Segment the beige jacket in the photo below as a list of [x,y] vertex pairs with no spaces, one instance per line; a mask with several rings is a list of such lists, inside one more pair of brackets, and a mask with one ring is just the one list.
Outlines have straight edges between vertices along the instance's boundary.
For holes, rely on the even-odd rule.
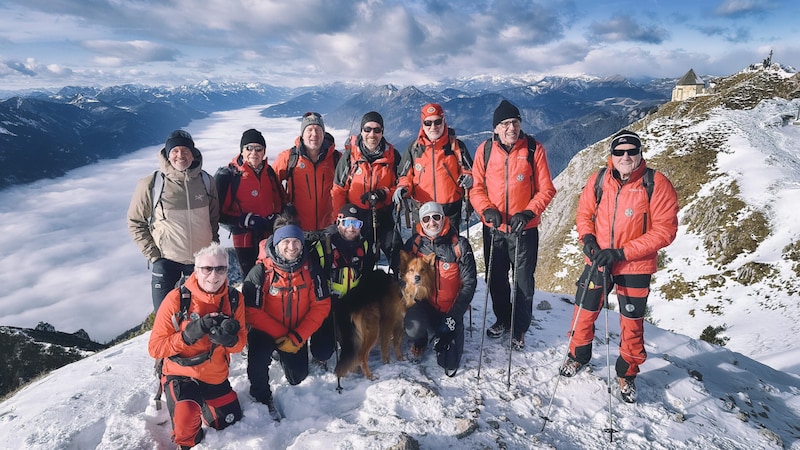
[[[206,192],[206,186],[202,178],[202,156],[198,150],[194,150],[194,163],[185,171],[178,171],[169,162],[163,148],[158,155],[160,170],[165,176],[162,194],[154,211],[152,205],[152,189],[157,172],[139,180],[134,192],[127,214],[128,229],[143,255],[151,262],[163,258],[184,264],[193,264],[195,253],[213,241],[219,241],[218,231],[219,205],[213,177],[210,177],[210,190]],[[150,220],[151,213],[154,217],[151,225]]]

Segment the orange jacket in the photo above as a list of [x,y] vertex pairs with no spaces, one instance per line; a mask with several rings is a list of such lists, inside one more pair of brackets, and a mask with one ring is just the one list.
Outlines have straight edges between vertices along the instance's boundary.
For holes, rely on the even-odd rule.
[[[148,351],[153,358],[164,358],[162,371],[164,375],[187,376],[211,384],[220,384],[226,380],[229,372],[230,354],[239,352],[244,348],[247,338],[247,331],[245,327],[245,311],[241,294],[237,292],[239,304],[234,314],[231,314],[230,303],[227,299],[228,289],[227,281],[218,293],[210,294],[200,289],[194,273],[189,276],[184,285],[191,291],[191,300],[188,312],[189,317],[201,317],[209,313],[220,312],[235,318],[240,324],[237,344],[229,348],[211,344],[208,334],[189,347],[183,340],[182,333],[191,320],[182,320],[177,332],[173,323],[173,318],[180,310],[180,289],[175,289],[168,294],[157,311],[148,345]],[[213,352],[208,360],[194,366],[183,366],[168,358],[172,356],[190,357],[209,352],[213,347]]]
[[[221,214],[220,221],[229,227],[232,233],[235,247],[248,247],[270,235],[271,230],[264,235],[254,236],[255,231],[240,227],[241,216],[250,213],[266,218],[271,215],[280,213],[284,205],[285,199],[285,193],[282,186],[275,183],[269,173],[271,169],[266,158],[264,162],[264,166],[259,175],[249,164],[244,161],[242,155],[237,155],[227,167],[227,171],[223,168],[217,172],[216,178],[227,176],[228,189],[221,197]],[[232,177],[239,177],[238,186],[234,195],[232,195]],[[217,179],[217,185],[222,184]]]
[[439,235],[432,239],[425,234],[420,223],[416,224],[416,233],[410,237],[404,246],[404,250],[416,256],[424,256],[432,253],[436,253],[435,266],[435,286],[434,297],[427,300],[436,310],[450,315],[459,320],[468,309],[476,290],[477,278],[476,264],[470,243],[466,238],[457,234],[452,228],[449,222],[449,218],[445,216],[442,230]]
[[528,160],[528,137],[520,131],[520,138],[510,151],[506,151],[496,136],[492,142],[492,147],[488,165],[484,167],[483,144],[479,145],[476,151],[472,173],[474,181],[470,196],[470,201],[475,211],[479,213],[484,224],[483,212],[489,208],[496,208],[503,217],[503,224],[498,229],[503,232],[509,232],[509,222],[512,215],[527,210],[532,211],[536,216],[527,224],[526,229],[537,227],[540,223],[540,217],[556,193],[551,177],[544,147],[537,140],[532,167]]
[[248,326],[255,328],[276,339],[287,335],[291,330],[305,341],[318,329],[329,313],[331,305],[327,278],[315,258],[309,258],[307,249],[299,260],[290,264],[281,263],[272,242],[272,238],[268,238],[264,247],[268,256],[256,265],[261,270],[251,270],[243,284],[246,318]]
[[[333,208],[331,202],[331,194],[336,164],[341,154],[328,139],[324,140],[321,149],[320,160],[315,164],[308,156],[300,137],[296,137],[295,146],[280,153],[272,164],[280,182],[284,182],[289,202],[293,204],[297,210],[301,228],[305,231],[321,230],[333,223],[337,209]],[[289,179],[289,163],[293,152],[297,154],[297,162],[292,170],[291,179]]]
[[361,196],[370,191],[383,189],[387,197],[376,205],[377,210],[392,206],[392,196],[396,188],[397,178],[396,172],[400,159],[399,153],[393,146],[384,140],[385,148],[382,154],[375,161],[370,161],[363,153],[359,145],[361,141],[361,136],[351,136],[336,171],[332,194],[333,198],[333,207],[336,212],[346,203],[351,203],[362,209],[370,209],[369,203],[361,201]]
[[608,165],[602,187],[603,192],[600,204],[596,206],[595,187],[596,173],[589,178],[581,194],[576,215],[577,232],[580,237],[590,234],[594,234],[601,249],[612,248],[623,249],[626,260],[614,263],[611,274],[651,274],[657,271],[657,252],[671,243],[676,237],[678,223],[677,214],[679,210],[676,191],[670,181],[660,172],[655,173],[652,197],[649,201],[646,190],[642,183],[642,178],[646,168],[646,163],[643,159],[640,166],[634,170],[629,180],[623,184],[614,175],[613,165],[609,156]]
[[442,204],[450,204],[461,200],[464,196],[464,190],[458,183],[459,176],[471,173],[472,162],[464,144],[456,138],[454,130],[450,128],[447,133],[432,143],[421,128],[417,139],[409,145],[400,163],[398,184],[398,188],[403,187],[408,188],[410,197],[421,203],[432,201]]

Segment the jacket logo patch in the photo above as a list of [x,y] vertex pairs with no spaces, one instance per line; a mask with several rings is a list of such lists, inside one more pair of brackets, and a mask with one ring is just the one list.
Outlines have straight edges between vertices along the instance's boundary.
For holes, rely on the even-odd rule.
[[523,176],[525,175],[519,174],[516,176],[516,180],[519,182],[520,182],[524,181],[525,177]]
[[205,197],[204,194],[199,194],[195,195],[195,200],[198,201],[203,201],[204,197]]
[[363,172],[362,168],[359,167],[359,169],[358,167],[355,173],[358,175],[361,175]]
[[626,217],[632,217],[634,214],[633,209],[631,208],[627,208],[624,213]]
[[190,320],[192,321],[199,320],[200,318],[199,314],[196,312],[191,312],[189,315]]
[[251,196],[254,197],[258,197],[259,193],[259,191],[257,190],[252,190],[251,192]]
[[269,294],[273,296],[277,296],[279,292],[278,288],[274,286],[271,286],[269,290]]
[[421,171],[422,169],[422,165],[420,163],[416,163],[414,167],[415,169],[415,171]]
[[450,268],[450,263],[446,262],[442,265],[443,270],[449,270]]
[[304,161],[299,161],[301,162],[298,162],[297,166],[301,169],[305,169],[306,166]]

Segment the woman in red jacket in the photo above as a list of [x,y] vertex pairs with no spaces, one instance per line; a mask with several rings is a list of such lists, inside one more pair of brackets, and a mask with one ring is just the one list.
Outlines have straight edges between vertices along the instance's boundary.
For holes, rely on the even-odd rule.
[[571,329],[575,329],[570,341],[569,357],[559,372],[566,377],[573,376],[590,361],[595,322],[605,301],[604,294],[615,286],[620,308],[620,354],[615,365],[622,399],[630,404],[636,401],[636,388],[634,380],[646,358],[643,335],[644,329],[643,323],[652,274],[657,271],[657,252],[671,243],[676,237],[678,205],[676,190],[663,173],[653,171],[650,175],[651,187],[646,183],[648,169],[641,153],[641,140],[637,134],[623,129],[612,138],[607,168],[602,173],[603,178],[598,182],[596,173],[589,178],[581,194],[576,215],[577,230],[582,242],[587,264],[577,284],[576,303]]
[[[150,355],[163,361],[161,378],[173,426],[172,439],[183,448],[189,448],[199,443],[203,438],[202,422],[216,429],[222,429],[241,419],[242,413],[239,401],[228,380],[230,354],[241,352],[246,342],[245,315],[240,293],[234,289],[228,289],[227,276],[227,251],[216,242],[198,251],[195,257],[195,270],[181,287],[170,292],[163,301],[156,315],[148,346]],[[184,311],[182,300],[187,294],[190,299]],[[237,298],[228,297],[233,293]]]
[[248,334],[247,371],[250,382],[250,393],[256,401],[264,403],[275,420],[280,418],[275,407],[269,383],[269,368],[273,351],[277,350],[282,368],[289,383],[295,385],[303,381],[309,373],[307,342],[312,334],[319,329],[330,310],[330,294],[327,276],[319,265],[318,258],[310,258],[304,246],[304,236],[299,226],[291,224],[281,226],[277,223],[273,236],[266,241],[264,248],[266,256],[250,271],[243,285],[247,326],[251,329]]

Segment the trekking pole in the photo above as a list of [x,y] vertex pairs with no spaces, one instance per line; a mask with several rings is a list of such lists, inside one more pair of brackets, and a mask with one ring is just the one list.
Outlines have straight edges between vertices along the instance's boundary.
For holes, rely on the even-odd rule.
[[[393,217],[394,222],[393,233],[392,245],[390,253],[391,253],[389,263],[390,269],[397,253],[397,247],[396,243],[400,241],[402,245],[402,237],[400,227],[401,216],[400,211],[403,203],[398,203],[395,209],[395,213]],[[394,275],[399,278],[399,273],[395,273]],[[399,268],[397,268],[397,272],[399,272]]]
[[[338,366],[339,360],[339,356],[338,337],[337,328],[336,313],[333,304],[331,307],[331,312],[333,324],[334,346],[334,351],[336,366]],[[337,385],[336,390],[341,396],[343,389],[341,382],[341,377],[337,375]]]
[[603,278],[603,299],[605,303],[605,320],[606,336],[607,358],[607,374],[608,408],[609,424],[607,428],[603,429],[603,432],[609,434],[610,442],[613,442],[613,434],[618,431],[613,428],[612,400],[610,354],[610,343],[608,318],[609,314],[608,295],[608,278],[609,280],[611,266],[609,265],[604,267]]
[[512,359],[515,322],[516,302],[516,293],[517,289],[516,284],[517,278],[516,273],[518,269],[518,256],[520,237],[520,233],[515,233],[515,244],[514,259],[512,267],[511,296],[511,324],[510,329],[511,341],[509,347],[508,372],[507,375],[507,388],[510,388],[511,367]]
[[[467,240],[469,240],[469,236],[470,220],[471,212],[469,200],[469,190],[465,188],[464,202],[465,200],[465,212],[466,234]],[[469,310],[469,316],[470,326],[469,330],[471,339],[473,336],[473,330],[474,328],[472,316],[472,308],[470,305]]]
[[480,381],[480,373],[482,362],[482,353],[485,337],[485,330],[487,313],[489,292],[489,288],[491,277],[491,271],[493,258],[494,248],[493,244],[495,231],[494,228],[490,228],[490,240],[489,253],[488,266],[486,267],[485,292],[484,307],[482,327],[480,347],[479,348],[479,360],[477,372],[477,381]]
[[539,416],[544,422],[540,432],[543,432],[548,422],[552,421],[549,417],[550,410],[561,378],[560,369],[566,362],[569,356],[571,344],[582,310],[583,303],[585,299],[589,284],[592,279],[593,273],[597,272],[596,266],[592,265],[588,273],[580,294],[580,298],[576,305],[578,309],[575,315],[571,329],[569,333],[569,337],[567,345],[567,350],[559,367],[559,373],[552,393],[550,397],[546,413]]
[[377,241],[377,214],[375,204],[371,200],[371,213],[372,217],[373,237],[373,243],[375,246],[375,264],[373,268],[377,267],[378,261],[380,254],[380,246]]

